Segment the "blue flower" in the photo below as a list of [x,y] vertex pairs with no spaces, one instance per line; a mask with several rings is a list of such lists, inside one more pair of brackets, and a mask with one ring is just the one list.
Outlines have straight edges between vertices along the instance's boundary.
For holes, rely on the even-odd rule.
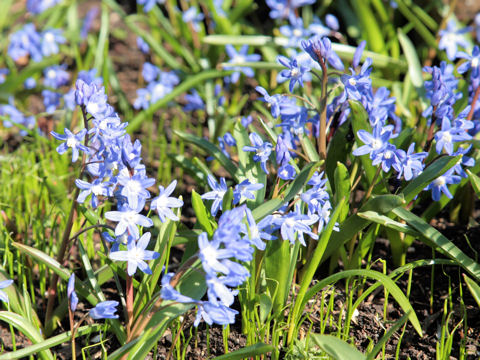
[[161,70],[156,66],[148,62],[143,63],[142,73],[143,79],[148,83],[152,82],[158,78],[161,72]]
[[[13,283],[13,280],[6,279],[8,280],[1,281],[0,284],[0,289],[3,289],[9,286]],[[5,291],[0,290],[0,300],[5,302],[8,303],[9,301],[8,295],[4,292]]]
[[325,17],[325,21],[328,27],[335,31],[338,31],[340,27],[339,24],[337,17],[331,14],[327,14]]
[[99,8],[95,6],[90,9],[86,15],[83,22],[82,27],[80,31],[80,36],[82,40],[86,39],[88,33],[92,26],[94,20],[98,14],[99,10]]
[[232,257],[234,253],[232,249],[220,248],[221,242],[217,240],[209,241],[206,233],[201,233],[198,238],[198,243],[199,251],[198,255],[200,260],[202,261],[202,266],[204,270],[207,274],[214,275],[218,273],[228,274],[229,270],[227,266],[222,263],[222,260]]
[[11,35],[9,44],[8,49],[8,55],[15,61],[16,61],[23,57],[30,55],[31,59],[36,62],[41,61],[42,57],[41,48],[40,50],[41,37],[37,32],[34,24],[30,23]]
[[137,226],[149,227],[153,226],[153,221],[147,217],[139,213],[142,211],[144,206],[144,202],[139,202],[137,208],[132,209],[127,204],[123,204],[123,206],[120,206],[120,211],[110,211],[105,213],[105,218],[112,221],[118,222],[118,223],[115,229],[115,235],[118,236],[122,235],[128,230],[129,234],[135,238],[139,238],[139,231]]
[[40,42],[41,42],[40,46],[42,55],[46,57],[55,54],[59,53],[59,44],[62,44],[66,42],[65,38],[63,36],[63,31],[59,29],[48,29],[42,33]]
[[259,98],[259,100],[267,103],[271,110],[271,113],[274,118],[276,118],[281,115],[280,114],[280,103],[282,100],[282,96],[280,95],[276,95],[270,96],[266,90],[263,87],[257,86],[256,91],[260,93],[264,97]]
[[115,308],[119,305],[119,301],[104,301],[99,303],[94,307],[89,312],[90,317],[96,320],[101,319],[115,319],[119,317],[116,313],[117,309]]
[[33,14],[39,14],[43,12],[47,9],[61,2],[63,0],[27,0],[27,10]]
[[65,65],[57,65],[45,68],[44,71],[45,80],[44,81],[44,85],[52,88],[57,89],[60,87],[68,84],[70,78],[70,74],[64,70],[68,67],[64,64]]
[[434,180],[429,184],[425,190],[432,190],[432,199],[435,201],[439,201],[443,192],[448,198],[452,199],[453,196],[448,189],[447,184],[457,184],[461,182],[461,177],[457,175],[453,175],[453,169],[449,169],[446,173]]
[[150,194],[147,188],[155,184],[155,179],[151,178],[147,178],[141,173],[136,173],[132,176],[120,174],[117,179],[118,184],[122,186],[120,193],[121,195],[126,197],[129,205],[132,209],[137,208],[138,204],[145,201],[146,199],[150,198]]
[[389,172],[392,166],[397,172],[400,172],[402,168],[404,152],[398,151],[396,147],[388,142],[385,147],[381,152],[377,152],[372,159],[372,165],[377,166],[375,165],[381,164],[383,172]]
[[360,43],[356,49],[352,60],[352,67],[355,69],[360,63],[362,55],[366,45],[366,41],[364,40],[360,42]]
[[361,141],[366,144],[356,149],[352,152],[354,156],[359,156],[367,154],[370,154],[370,158],[373,159],[377,154],[385,149],[392,134],[390,130],[387,130],[382,127],[381,124],[377,124],[377,125],[373,127],[373,134],[371,134],[365,130],[358,130],[357,135]]
[[144,41],[142,37],[138,36],[136,40],[137,46],[141,52],[145,53],[143,54],[148,54],[150,50],[150,48],[147,42]]
[[201,196],[202,199],[213,200],[213,203],[211,207],[211,212],[212,216],[216,216],[217,212],[222,209],[222,204],[223,198],[225,194],[228,190],[224,177],[220,178],[220,182],[219,184],[213,176],[209,174],[207,178],[208,183],[212,191],[206,193]]
[[145,233],[138,241],[130,240],[127,245],[127,251],[120,251],[110,252],[109,258],[113,260],[123,261],[127,261],[127,272],[129,276],[133,276],[138,268],[143,272],[150,275],[152,272],[145,260],[153,260],[158,258],[160,254],[154,251],[146,250],[151,238],[151,233]]
[[248,227],[248,232],[247,237],[249,242],[260,250],[265,250],[266,244],[261,240],[273,240],[277,238],[264,230],[266,229],[270,229],[272,225],[273,220],[273,216],[267,216],[261,220],[258,224],[254,221],[253,215],[250,209],[247,208],[245,209]]
[[1,68],[0,71],[0,84],[3,84],[6,80],[7,75],[9,74],[9,70],[6,68]]
[[238,82],[241,73],[248,77],[254,77],[254,71],[252,68],[243,66],[234,66],[248,62],[257,62],[261,60],[261,56],[257,54],[252,54],[248,55],[248,45],[243,45],[241,49],[237,53],[237,51],[233,46],[228,44],[226,47],[226,52],[230,58],[228,62],[229,65],[224,67],[225,70],[234,70],[230,77],[232,83]]
[[369,77],[372,69],[370,67],[372,60],[371,58],[367,58],[362,67],[358,75],[356,75],[355,70],[351,68],[350,69],[352,75],[342,75],[341,80],[344,85],[344,92],[339,101],[344,103],[347,99],[351,99],[359,101],[362,99],[362,96],[368,96],[371,91],[371,80]]
[[46,113],[52,113],[58,108],[60,104],[60,100],[63,96],[59,93],[48,90],[44,89],[46,90],[42,90],[42,95]]
[[182,14],[182,20],[186,23],[187,23],[191,22],[194,30],[197,32],[201,31],[200,30],[200,23],[204,20],[204,16],[202,13],[198,13],[198,12],[197,8],[193,7],[191,7]]
[[65,134],[63,135],[57,133],[53,131],[51,133],[52,136],[58,140],[65,141],[65,142],[58,146],[55,150],[60,154],[64,154],[70,147],[72,150],[72,162],[76,162],[78,158],[79,154],[79,150],[89,154],[90,150],[82,144],[84,138],[87,131],[86,129],[82,129],[79,133],[73,134],[69,129],[65,128]]
[[312,59],[320,63],[320,59],[323,59],[326,65],[327,62],[333,67],[338,70],[342,71],[344,70],[344,66],[341,60],[338,56],[333,50],[331,46],[331,41],[325,37],[315,36],[307,40],[303,40],[301,43],[302,48],[312,57]]
[[466,72],[471,69],[471,74],[472,78],[480,78],[480,49],[478,45],[474,45],[472,52],[472,55],[468,55],[467,53],[463,52],[458,52],[456,57],[466,59],[467,61],[463,63],[458,67],[457,71],[461,74]]
[[170,196],[173,192],[176,186],[177,182],[175,179],[170,184],[165,190],[163,186],[159,186],[159,196],[155,197],[151,202],[151,209],[156,210],[160,218],[161,222],[165,222],[167,217],[168,218],[174,221],[178,221],[179,219],[173,212],[170,208],[177,208],[183,206],[183,201],[179,199]]
[[409,147],[405,155],[401,157],[403,159],[400,167],[400,171],[398,171],[398,178],[399,180],[403,174],[404,179],[408,181],[417,176],[423,171],[424,167],[423,161],[428,154],[425,152],[413,153],[415,148],[415,143],[412,143]]
[[25,80],[24,85],[25,89],[30,90],[35,88],[37,84],[36,81],[33,77],[30,77]]
[[188,103],[183,107],[183,111],[188,111],[203,110],[205,109],[205,105],[202,98],[200,96],[198,92],[194,89],[191,91],[191,95],[189,94],[185,95],[185,99]]
[[295,179],[296,176],[296,172],[295,168],[291,165],[287,163],[279,168],[278,171],[278,177],[283,180],[291,180]]
[[288,68],[288,70],[282,70],[278,75],[285,80],[290,79],[289,87],[289,91],[293,92],[294,87],[297,82],[303,87],[303,83],[304,77],[311,69],[308,67],[298,63],[297,59],[289,59],[281,55],[277,57],[277,62]]
[[265,142],[261,139],[259,135],[255,133],[251,133],[249,136],[252,146],[244,146],[242,151],[251,152],[256,152],[252,159],[256,162],[260,162],[262,170],[267,174],[269,173],[266,166],[266,162],[269,158],[272,151],[272,144],[266,141]]
[[318,235],[313,233],[310,228],[310,226],[318,221],[319,217],[315,214],[311,215],[305,215],[300,213],[298,208],[297,210],[289,213],[279,218],[275,218],[272,223],[280,227],[280,233],[284,241],[285,240],[289,240],[293,245],[297,237],[299,241],[303,246],[307,246],[304,239],[304,234],[308,234],[312,239],[318,239]]
[[67,289],[67,295],[69,302],[71,311],[73,312],[76,310],[78,303],[78,297],[75,291],[75,275],[73,272],[69,279]]
[[[453,128],[450,121],[446,116],[442,120],[442,126],[440,131],[435,134],[436,145],[436,149],[437,153],[441,154],[443,149],[447,154],[452,155],[453,151],[453,143],[466,140],[470,140],[471,136],[461,126],[462,123],[456,121]],[[472,125],[471,122],[468,124]],[[459,127],[456,126],[459,125]]]
[[284,25],[279,28],[281,34],[288,38],[288,42],[287,47],[298,47],[301,40],[308,38],[311,34],[310,29],[305,29],[303,21],[299,16],[294,18],[290,18],[290,25]]
[[246,199],[253,200],[255,199],[255,195],[251,191],[257,191],[264,187],[264,185],[260,183],[253,184],[247,179],[236,185],[233,191],[233,203],[234,205],[243,203]]
[[77,198],[77,202],[82,203],[84,202],[87,196],[91,194],[91,206],[95,209],[99,203],[98,196],[113,196],[112,187],[113,183],[106,181],[104,182],[102,179],[98,178],[91,183],[84,181],[80,179],[76,179],[75,182],[78,188],[82,190]]
[[170,282],[174,275],[174,273],[166,273],[162,278],[161,282],[162,286],[160,295],[163,300],[167,300],[174,301],[180,303],[197,303],[197,301],[180,293],[171,286]]
[[215,305],[209,302],[199,302],[198,305],[198,309],[195,321],[194,322],[194,326],[198,326],[199,323],[202,318],[210,325],[214,323],[221,325],[226,325],[235,323],[235,316],[238,312],[224,305]]
[[440,39],[438,46],[440,50],[446,50],[447,56],[449,60],[453,61],[457,56],[457,49],[459,45],[464,48],[468,48],[469,44],[466,38],[465,34],[471,31],[473,29],[470,27],[466,27],[462,29],[459,29],[454,19],[448,21],[446,28],[439,31]]
[[160,4],[164,4],[165,2],[165,0],[137,0],[137,4],[142,5],[144,6],[143,11],[146,13],[150,11],[155,5],[156,3]]

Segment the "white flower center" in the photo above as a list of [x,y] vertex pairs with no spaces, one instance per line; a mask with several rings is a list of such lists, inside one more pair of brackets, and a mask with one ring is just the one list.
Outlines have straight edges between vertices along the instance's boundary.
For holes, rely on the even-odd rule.
[[127,185],[127,189],[131,192],[136,194],[140,193],[142,189],[142,185],[138,181],[134,180],[130,180]]
[[66,142],[67,146],[73,148],[77,146],[78,142],[74,137],[69,137],[71,138],[68,138]]
[[293,68],[290,72],[291,76],[294,77],[298,77],[300,73],[300,72],[297,68]]
[[133,251],[129,251],[128,254],[129,261],[133,261],[134,262],[138,260],[143,260],[144,256],[144,250],[140,248],[135,248],[135,250]]
[[302,35],[302,30],[297,28],[298,29],[294,29],[293,32],[294,37],[301,37]]
[[232,58],[231,63],[238,64],[240,64],[246,62],[245,57],[242,55],[238,55],[238,54],[236,55]]
[[55,38],[53,34],[50,32],[49,32],[45,34],[44,38],[46,42],[54,42]]
[[128,211],[130,212],[126,212],[123,217],[129,223],[134,223],[136,219],[137,215],[137,213],[133,211]]
[[165,92],[165,88],[163,84],[159,83],[157,84],[156,84],[153,90],[153,93],[159,96],[162,96]]
[[448,132],[444,132],[442,135],[442,140],[447,143],[450,143],[452,141],[452,137],[450,133]]
[[99,196],[97,195],[102,195],[103,193],[103,188],[100,184],[92,186],[91,190],[94,195]]
[[156,200],[156,207],[158,208],[167,207],[167,198],[164,196],[159,196]]
[[289,218],[287,218],[284,223],[289,227],[294,227],[295,223],[295,220],[291,217]]
[[385,152],[384,158],[387,159],[391,159],[393,157],[393,153],[392,152],[388,150],[388,151]]
[[357,83],[357,82],[354,78],[350,78],[348,81],[351,86],[355,86]]
[[377,150],[381,148],[383,144],[381,140],[377,139],[374,139],[371,144],[371,147],[375,150]]
[[434,180],[433,183],[434,185],[438,187],[442,186],[446,184],[446,181],[444,176],[440,176],[440,177]]
[[56,72],[52,69],[50,69],[47,73],[47,77],[50,79],[54,79],[56,76]]
[[479,57],[474,57],[471,62],[471,66],[474,68],[478,67],[480,62],[480,61]]

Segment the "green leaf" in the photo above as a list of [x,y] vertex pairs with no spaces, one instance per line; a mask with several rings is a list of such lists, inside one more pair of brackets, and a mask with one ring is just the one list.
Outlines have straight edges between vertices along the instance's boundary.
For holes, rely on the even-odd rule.
[[241,175],[243,174],[243,170],[242,170],[237,166],[228,158],[225,155],[220,149],[210,142],[197,136],[183,132],[178,130],[174,130],[175,134],[185,141],[193,144],[199,147],[217,159],[223,167],[227,170],[237,183],[240,182]]
[[[0,320],[4,321],[15,327],[17,329],[35,344],[43,343],[45,340],[38,329],[33,326],[27,319],[15,313],[7,311],[0,311]],[[42,359],[53,360],[54,358],[53,354],[47,349],[44,349],[38,353]]]
[[307,267],[295,299],[295,304],[291,316],[290,327],[288,335],[288,343],[291,343],[294,330],[298,325],[298,321],[303,317],[300,316],[303,309],[303,300],[309,286],[321,261],[323,255],[331,236],[334,227],[340,214],[343,210],[344,205],[346,202],[346,198],[342,198],[336,207],[326,227],[322,231],[312,257],[306,266]]
[[301,137],[301,145],[306,155],[311,162],[315,162],[320,161],[320,158],[318,153],[313,144],[308,136],[305,135]]
[[480,308],[480,286],[475,282],[467,276],[464,273],[463,275],[464,279],[473,297],[477,303]]
[[[201,42],[212,45],[224,46],[228,44],[237,45],[249,45],[257,47],[266,46],[284,47],[288,42],[288,38],[284,37],[275,37],[260,35],[210,35],[203,38]],[[364,51],[362,58],[363,60],[369,57],[373,59],[373,67],[380,68],[394,69],[400,71],[407,71],[407,63],[403,60],[397,59],[371,51]],[[332,48],[343,60],[352,61],[356,48],[357,47],[337,43],[332,43]]]
[[419,335],[423,337],[420,323],[415,313],[413,308],[408,299],[401,290],[390,277],[379,272],[371,270],[359,269],[355,269],[353,270],[346,270],[332,275],[320,281],[307,292],[303,300],[301,308],[302,309],[306,306],[307,302],[318,292],[322,290],[325,286],[330,285],[344,278],[349,278],[354,276],[367,277],[379,281],[398,303],[405,313],[408,313],[409,320]]
[[[322,261],[326,259],[337,250],[345,243],[354,237],[356,233],[362,230],[372,222],[362,218],[355,214],[353,214],[340,224],[340,231],[331,233],[333,234],[326,249]],[[358,212],[363,212],[373,210],[381,214],[386,214],[405,203],[403,197],[395,195],[379,195],[367,201],[367,203],[360,208]]]
[[42,263],[52,270],[61,278],[67,282],[70,276],[70,272],[62,266],[54,259],[49,256],[43,252],[30,246],[15,242],[10,243],[16,248],[23,253],[28,255],[34,258]]
[[278,198],[275,198],[268,201],[259,206],[252,211],[255,220],[257,221],[279,209],[284,203],[288,202],[293,199],[296,194],[298,194],[305,185],[310,179],[314,172],[317,167],[321,165],[322,161],[317,163],[311,163],[307,164],[297,176],[293,182],[289,185],[285,192],[285,195]]
[[478,198],[480,198],[480,178],[469,170],[467,169],[466,171],[468,175],[470,182]]
[[213,237],[214,230],[210,221],[210,218],[207,212],[206,208],[200,195],[194,190],[192,190],[192,204],[198,223],[204,231],[206,231],[209,237]]
[[407,19],[413,25],[416,30],[425,41],[430,48],[437,49],[438,47],[437,42],[434,36],[417,16],[411,11],[407,5],[404,0],[396,0],[396,2],[398,9]]
[[354,10],[357,14],[367,38],[367,43],[369,47],[374,51],[378,53],[385,53],[385,44],[383,36],[384,32],[380,28],[379,24],[377,22],[378,17],[375,15],[370,7],[369,2],[365,0],[361,1],[353,0],[351,3]]
[[[40,342],[30,346],[18,350],[14,352],[10,352],[0,355],[0,360],[11,360],[25,358],[49,349],[51,348],[67,342],[71,340],[71,330],[66,332],[44,340]],[[105,325],[102,324],[91,324],[78,328],[75,334],[75,338],[85,335],[90,334],[99,330]]]
[[402,31],[398,30],[397,34],[404,53],[406,57],[408,64],[408,70],[412,84],[413,84],[421,98],[425,98],[425,93],[423,77],[422,68],[420,61],[418,57],[417,50],[413,44],[410,40]]
[[206,183],[207,181],[207,176],[188,158],[181,154],[170,154],[170,153],[166,155],[172,159],[175,163],[176,164],[181,167],[191,175],[196,178],[197,182],[202,183]]
[[216,357],[215,360],[239,360],[247,358],[254,358],[255,356],[259,356],[274,351],[274,347],[271,345],[262,343],[258,343],[253,345],[245,347],[235,351]]
[[432,246],[437,250],[454,260],[480,282],[480,265],[468,256],[442,234],[437,230],[427,223],[421,218],[415,215],[409,211],[399,207],[391,211],[397,216],[405,221],[422,235],[419,240],[427,240],[427,245]]
[[[350,181],[348,170],[344,164],[340,162],[337,162],[337,166],[334,173],[334,179],[335,189],[334,200],[333,205],[335,206],[344,198],[349,199],[351,190]],[[348,201],[339,216],[338,222],[343,222],[348,215],[349,206],[348,208]]]
[[347,155],[351,153],[352,146],[352,142],[347,140],[348,134],[351,132],[350,127],[351,121],[349,117],[341,126],[336,129],[332,139],[328,145],[327,151],[328,155],[326,159],[326,175],[332,188],[334,184],[334,175],[337,164],[339,162],[344,164],[347,163]]
[[445,156],[441,157],[426,167],[422,173],[411,181],[401,192],[403,195],[407,203],[411,202],[420,192],[434,180],[443,174],[451,168],[457,163],[461,156],[460,155],[456,157],[449,156]]
[[311,334],[309,335],[316,344],[332,358],[336,360],[366,360],[366,356],[354,347],[346,342],[334,336],[330,335]]
[[[365,109],[361,103],[357,101],[350,100],[349,103],[352,113],[352,127],[356,141],[357,145],[362,147],[363,143],[358,136],[358,130],[364,130],[371,133],[372,131],[369,120],[369,117]],[[359,156],[363,168],[365,172],[365,175],[369,185],[370,185],[375,177],[376,167],[372,165],[372,161],[367,153],[366,155]]]
[[379,214],[375,211],[367,211],[363,212],[360,212],[356,214],[362,218],[376,223],[396,231],[411,235],[415,237],[419,237],[420,233],[410,226],[406,224],[398,222],[387,216]]
[[151,119],[154,113],[161,108],[167,105],[167,104],[178,96],[186,92],[192,88],[210,79],[221,78],[232,73],[230,71],[207,70],[188,77],[180,84],[164,97],[153,104],[147,109],[142,111],[133,118],[129,123],[127,130],[130,134],[138,130],[146,119]]
[[259,183],[264,184],[263,188],[257,191],[255,201],[251,201],[255,204],[258,205],[264,202],[267,180],[266,173],[261,168],[260,162],[255,162],[250,152],[243,151],[243,146],[250,146],[250,140],[246,129],[242,126],[240,121],[237,121],[233,130],[233,136],[236,141],[239,165],[240,168],[244,169],[244,175],[240,177],[239,182],[243,181],[244,179],[248,179],[252,183]]
[[366,360],[374,360],[380,352],[381,351],[383,346],[393,335],[399,328],[405,324],[408,319],[409,313],[407,313],[404,315],[397,321],[395,323],[385,334],[375,346],[369,354],[367,355]]

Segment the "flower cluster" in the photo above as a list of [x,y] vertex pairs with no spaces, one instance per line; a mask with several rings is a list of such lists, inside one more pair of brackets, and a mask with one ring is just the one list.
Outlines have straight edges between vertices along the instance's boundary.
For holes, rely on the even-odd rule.
[[199,249],[197,256],[201,261],[206,280],[208,301],[204,301],[192,299],[179,293],[171,284],[174,273],[166,273],[162,280],[162,286],[161,295],[164,300],[170,300],[182,303],[192,303],[198,307],[197,317],[194,323],[196,327],[202,318],[210,325],[214,323],[224,325],[234,323],[237,311],[230,308],[238,291],[233,289],[243,284],[250,275],[247,269],[238,262],[252,261],[254,246],[260,249],[264,249],[265,245],[261,239],[272,239],[270,234],[263,232],[261,226],[268,227],[267,222],[256,224],[250,210],[244,205],[223,213],[219,220],[217,229],[210,241],[206,233],[200,234],[198,238]]
[[[137,268],[146,273],[152,273],[145,261],[157,258],[159,254],[146,249],[150,240],[150,233],[140,234],[139,227],[150,227],[154,224],[151,219],[142,214],[146,202],[151,200],[151,208],[157,211],[162,222],[168,218],[174,220],[179,219],[170,209],[182,207],[183,201],[168,196],[174,191],[176,181],[165,189],[160,185],[160,195],[152,200],[148,189],[155,184],[155,180],[147,176],[145,167],[142,163],[140,142],[137,140],[133,143],[125,131],[127,123],[122,123],[115,111],[107,102],[107,96],[100,80],[94,77],[91,72],[76,80],[75,101],[81,108],[85,118],[86,127],[75,134],[66,128],[64,135],[52,132],[53,136],[64,142],[56,149],[60,153],[64,153],[71,147],[73,163],[79,158],[80,151],[84,153],[83,161],[90,181],[78,178],[75,182],[80,191],[76,202],[83,203],[89,198],[92,208],[97,208],[105,199],[116,198],[117,210],[105,212],[106,219],[116,222],[115,232],[116,240],[109,235],[107,240],[114,242],[109,257],[115,260],[128,261],[127,271],[130,276],[134,275]],[[121,250],[124,238],[126,238],[126,250]]]
[[30,23],[11,35],[10,42],[8,48],[8,55],[15,61],[19,60],[24,57],[30,56],[33,61],[38,62],[44,58],[58,53],[59,49],[59,45],[66,42],[61,29],[47,29],[41,32],[37,32],[34,23]]
[[134,108],[139,109],[147,109],[152,104],[169,94],[180,81],[178,76],[173,72],[164,72],[154,65],[146,61],[143,66],[142,74],[143,78],[147,84],[146,88],[137,89],[137,98],[134,102]]

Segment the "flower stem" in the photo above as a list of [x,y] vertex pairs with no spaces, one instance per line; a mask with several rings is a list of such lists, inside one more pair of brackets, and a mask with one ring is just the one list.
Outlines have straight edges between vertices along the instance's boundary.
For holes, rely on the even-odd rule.
[[126,281],[126,297],[127,317],[128,315],[127,324],[127,337],[131,336],[130,335],[132,325],[133,321],[133,294],[134,296],[133,289],[133,277],[127,274]]
[[471,106],[470,110],[466,119],[468,120],[472,120],[475,109],[475,106],[478,99],[480,95],[480,86],[478,86],[475,91],[474,96],[472,100]]
[[321,159],[326,160],[326,133],[327,111],[327,83],[328,79],[327,68],[325,62],[323,58],[319,57],[319,62],[321,66],[322,70],[322,97],[320,103],[321,110],[320,117],[320,124],[318,144],[318,151]]
[[[80,192],[80,190],[77,186],[74,191],[72,202],[67,221],[63,234],[59,250],[58,251],[56,260],[62,265],[68,245],[72,229],[76,211],[76,200]],[[50,323],[57,291],[57,286],[59,278],[58,274],[54,273],[49,285],[47,306],[45,320],[45,331],[48,336],[52,328]],[[88,129],[88,120],[86,111],[84,106],[81,107],[84,122],[84,126],[87,131],[84,141],[84,145],[88,147],[89,138]],[[86,161],[86,155],[84,152],[82,159],[82,164],[81,169],[83,169]]]

